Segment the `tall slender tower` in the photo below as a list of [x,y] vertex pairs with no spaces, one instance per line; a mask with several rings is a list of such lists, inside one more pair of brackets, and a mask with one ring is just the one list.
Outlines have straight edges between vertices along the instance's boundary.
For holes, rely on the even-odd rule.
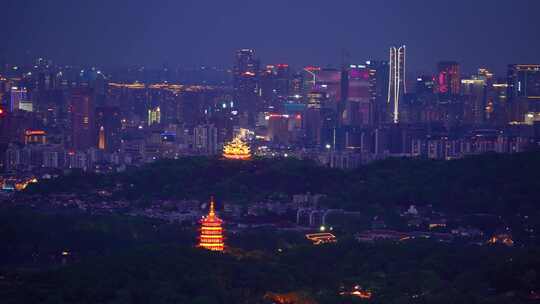
[[101,150],[105,150],[105,130],[103,126],[101,126],[99,130],[98,139],[98,149]]
[[201,224],[199,242],[198,247],[213,251],[224,251],[224,245],[223,230],[222,226],[223,222],[215,213],[215,205],[213,197],[211,198],[209,214],[203,217],[200,222]]
[[388,94],[388,103],[392,110],[392,122],[396,124],[399,123],[399,104],[403,96],[406,92],[405,80],[406,66],[406,46],[404,45],[398,48],[396,47],[390,47],[389,73],[390,71]]

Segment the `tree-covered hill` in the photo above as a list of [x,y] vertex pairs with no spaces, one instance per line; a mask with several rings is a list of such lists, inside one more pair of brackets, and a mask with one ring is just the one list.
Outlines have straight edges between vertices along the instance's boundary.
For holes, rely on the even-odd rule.
[[212,194],[220,199],[245,203],[255,200],[309,192],[327,194],[331,203],[350,209],[361,209],[368,205],[429,204],[451,210],[466,210],[470,212],[493,212],[497,213],[520,212],[526,213],[535,210],[538,200],[536,192],[540,187],[540,153],[523,153],[510,155],[491,154],[450,161],[437,161],[414,159],[387,159],[350,171],[320,167],[311,162],[291,159],[272,160],[260,159],[244,162],[207,158],[188,158],[177,160],[164,160],[122,173],[108,176],[82,173],[76,173],[50,181],[45,180],[29,189],[27,193],[90,192],[96,189],[109,189],[114,192],[114,197],[135,200],[143,198],[154,199],[158,198],[199,199],[205,200]]

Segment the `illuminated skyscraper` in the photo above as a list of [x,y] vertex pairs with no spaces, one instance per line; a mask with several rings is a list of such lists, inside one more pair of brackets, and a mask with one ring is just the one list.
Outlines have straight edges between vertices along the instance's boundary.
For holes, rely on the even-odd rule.
[[508,94],[509,98],[520,97],[526,97],[534,99],[540,99],[540,64],[520,64],[516,65],[509,65],[508,70]]
[[392,123],[399,123],[399,111],[400,102],[406,92],[405,80],[406,66],[406,47],[404,45],[398,48],[396,47],[390,47],[390,57],[389,64],[390,78],[389,82],[388,95],[388,103],[391,108],[392,106]]
[[[120,134],[122,126],[121,127],[120,110],[118,107],[110,106],[100,107],[96,108],[96,126],[100,127],[98,131],[98,148],[102,149],[101,144],[103,143],[104,150],[111,152],[116,151],[120,149],[120,144],[121,138]],[[103,132],[101,132],[101,127],[103,127]]]
[[448,96],[456,95],[460,94],[460,84],[461,86],[460,71],[459,65],[457,62],[450,61],[438,62],[438,72],[436,81],[437,83],[437,93]]
[[223,222],[215,213],[215,205],[213,197],[210,203],[210,209],[208,215],[203,217],[200,221],[201,226],[200,231],[199,242],[198,247],[213,251],[224,251],[224,243],[223,230],[222,226]]
[[484,123],[487,116],[487,81],[486,77],[479,75],[475,75],[470,78],[461,80],[462,92],[465,109],[464,114],[464,122],[477,125]]
[[376,96],[375,87],[375,71],[362,64],[358,65],[354,64],[348,68],[348,79],[347,98],[345,107],[344,124],[351,126],[369,126],[373,124],[374,120],[375,100]]
[[389,81],[389,63],[386,61],[368,60],[366,64],[370,71],[370,82],[372,98],[374,98],[374,104],[373,121],[376,126],[386,122],[392,116],[388,114],[389,109],[388,105]]
[[158,107],[151,109],[148,110],[148,125],[150,126],[156,124],[160,124],[161,122],[161,111],[159,105]]
[[241,49],[236,52],[234,69],[233,72],[233,84],[235,103],[237,106],[242,119],[247,120],[247,125],[253,125],[257,110],[260,91],[259,84],[259,78],[260,62],[256,59],[254,50],[250,49]]
[[96,146],[96,135],[97,135],[95,123],[95,107],[92,90],[88,88],[81,88],[72,88],[71,95],[71,103],[70,107],[71,111],[72,131],[72,148],[79,150],[84,150]]
[[433,94],[435,89],[435,81],[433,77],[434,76],[426,75],[422,75],[417,77],[416,86],[416,94],[421,95],[429,94]]
[[22,103],[23,104],[28,103],[32,104],[28,97],[28,92],[26,88],[22,87],[12,87],[11,90],[11,97],[9,107],[10,112],[12,112],[20,109]]
[[540,113],[540,64],[514,64],[508,66],[507,90],[508,100],[511,110],[510,112],[511,120],[516,121],[524,121],[524,116],[533,113]]
[[98,149],[101,150],[105,150],[105,130],[103,126],[101,126],[99,130],[98,139]]

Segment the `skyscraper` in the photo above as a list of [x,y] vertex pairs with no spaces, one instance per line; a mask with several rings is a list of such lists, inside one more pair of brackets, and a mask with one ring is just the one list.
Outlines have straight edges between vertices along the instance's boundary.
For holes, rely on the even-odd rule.
[[84,150],[96,146],[96,142],[95,139],[97,134],[95,122],[95,106],[93,98],[93,93],[91,89],[82,87],[72,89],[71,94],[71,111],[72,133],[72,148],[79,150]]
[[388,104],[391,108],[392,118],[392,123],[399,123],[399,107],[400,101],[403,97],[406,92],[405,80],[406,66],[406,46],[404,45],[398,48],[396,47],[390,47],[390,56],[389,65],[390,77],[388,91]]
[[477,125],[480,125],[484,123],[486,118],[487,94],[487,79],[483,76],[479,75],[479,76],[474,75],[472,78],[461,80],[462,91],[465,110],[464,113],[464,122]]
[[28,92],[26,88],[24,87],[12,87],[11,90],[11,95],[9,107],[9,112],[13,112],[20,109],[21,103],[26,103],[31,102],[28,97]]
[[449,96],[456,95],[460,94],[460,84],[461,84],[459,63],[451,61],[438,62],[438,70],[436,82],[437,84],[437,88],[436,92],[442,95]]
[[387,122],[391,116],[387,114],[389,109],[388,109],[389,79],[390,73],[389,67],[389,63],[385,61],[370,60],[365,63],[370,70],[370,80],[372,88],[372,92],[374,99],[374,104],[375,104],[373,116],[374,124],[379,125],[382,123]]
[[98,137],[98,149],[101,150],[105,150],[106,146],[105,145],[105,130],[103,126],[100,126]]
[[348,72],[349,73],[348,78],[347,102],[345,106],[346,111],[345,124],[352,126],[365,126],[372,125],[374,119],[373,119],[375,92],[373,87],[375,84],[372,80],[372,70],[365,65],[350,65]]
[[219,150],[218,143],[218,129],[212,124],[205,124],[203,125],[199,125],[194,128],[194,137],[193,142],[194,148],[198,153],[206,155],[214,155],[218,154]]
[[510,108],[511,121],[523,121],[526,114],[535,113],[540,113],[540,64],[513,64],[508,66],[507,91],[508,100]]
[[103,149],[109,152],[114,152],[120,149],[121,135],[120,136],[121,129],[120,108],[112,106],[105,106],[96,108],[96,125],[99,129],[98,134],[98,148]]
[[518,97],[529,97],[533,98],[540,99],[540,64],[513,64],[508,66],[508,94],[509,98]]
[[247,120],[247,125],[254,125],[254,122],[258,105],[259,85],[259,80],[260,62],[256,59],[254,50],[250,49],[241,49],[236,52],[234,69],[233,72],[233,83],[235,103],[237,106],[242,119]]

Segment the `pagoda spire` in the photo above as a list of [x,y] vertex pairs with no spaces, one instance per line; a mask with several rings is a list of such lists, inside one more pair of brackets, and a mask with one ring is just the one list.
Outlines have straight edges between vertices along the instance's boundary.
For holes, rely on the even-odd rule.
[[209,214],[210,217],[214,217],[215,215],[215,205],[214,198],[212,195],[211,198]]

